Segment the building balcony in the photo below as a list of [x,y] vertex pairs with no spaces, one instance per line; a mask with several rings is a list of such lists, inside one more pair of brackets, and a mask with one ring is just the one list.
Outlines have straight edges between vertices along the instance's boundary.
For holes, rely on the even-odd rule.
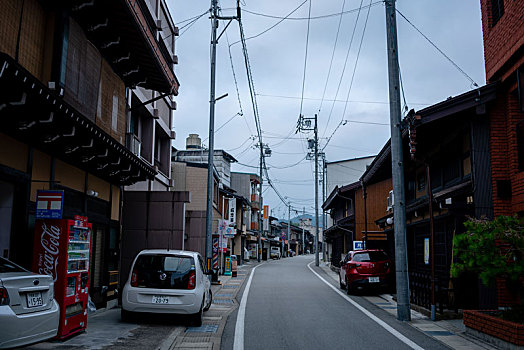
[[168,45],[159,33],[157,23],[162,25],[162,21],[155,21],[149,5],[143,0],[86,1],[82,0],[76,0],[67,3],[70,8],[72,17],[79,23],[88,39],[93,43],[127,86],[138,86],[157,91],[177,95],[179,83],[174,73],[173,66],[176,61],[176,56],[170,53],[175,44],[172,43]]

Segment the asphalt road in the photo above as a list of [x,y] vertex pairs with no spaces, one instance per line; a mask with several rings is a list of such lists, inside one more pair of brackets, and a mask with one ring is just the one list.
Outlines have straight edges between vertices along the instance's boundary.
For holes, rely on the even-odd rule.
[[[386,327],[382,326],[327,285],[306,266],[315,259],[312,254],[268,262],[257,267],[254,272],[245,310],[244,333],[244,349],[254,350],[259,349],[406,349],[414,348],[435,349],[446,348],[443,344],[427,336],[404,323],[398,321],[393,317],[359,296],[350,296],[351,299],[386,323]],[[222,349],[232,349],[238,309],[228,320],[222,339]],[[340,291],[338,284],[321,269],[315,267],[313,262],[312,269]],[[407,344],[390,333],[397,331]],[[246,289],[238,297],[239,304]]]

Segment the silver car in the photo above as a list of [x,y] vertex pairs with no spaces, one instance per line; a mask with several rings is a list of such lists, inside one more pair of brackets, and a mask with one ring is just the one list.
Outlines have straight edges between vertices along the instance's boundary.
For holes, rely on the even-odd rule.
[[51,276],[35,274],[0,256],[0,348],[8,348],[17,347],[53,338],[57,334],[59,323],[59,307],[54,297],[54,284]]
[[202,326],[203,312],[210,308],[212,300],[211,284],[205,268],[202,256],[197,252],[174,250],[151,249],[141,251],[134,260],[128,280],[123,289],[121,315],[123,320],[129,320],[136,313],[159,313],[188,315],[192,326]]

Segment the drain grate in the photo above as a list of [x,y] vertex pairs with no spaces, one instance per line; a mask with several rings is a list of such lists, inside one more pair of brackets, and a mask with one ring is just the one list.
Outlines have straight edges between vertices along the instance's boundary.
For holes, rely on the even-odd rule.
[[225,285],[221,288],[231,289],[235,289],[239,287],[239,285]]
[[233,294],[225,293],[219,293],[221,294],[217,294],[214,296],[219,297],[233,297]]
[[213,302],[213,304],[233,304],[233,300],[227,299],[214,299]]
[[186,329],[186,333],[216,333],[218,329],[218,325],[203,325],[200,327],[189,327]]

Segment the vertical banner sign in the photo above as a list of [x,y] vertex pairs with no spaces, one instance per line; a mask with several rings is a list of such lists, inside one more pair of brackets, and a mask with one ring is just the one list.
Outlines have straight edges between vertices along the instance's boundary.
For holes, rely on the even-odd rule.
[[427,266],[429,264],[430,246],[429,238],[424,238],[424,262]]
[[263,208],[263,231],[269,231],[269,207],[268,205],[264,205]]
[[268,219],[269,217],[269,207],[268,205],[264,205],[263,210],[263,217],[264,219]]
[[228,219],[231,224],[237,223],[236,222],[236,198],[231,198],[233,199],[229,199],[229,212]]

